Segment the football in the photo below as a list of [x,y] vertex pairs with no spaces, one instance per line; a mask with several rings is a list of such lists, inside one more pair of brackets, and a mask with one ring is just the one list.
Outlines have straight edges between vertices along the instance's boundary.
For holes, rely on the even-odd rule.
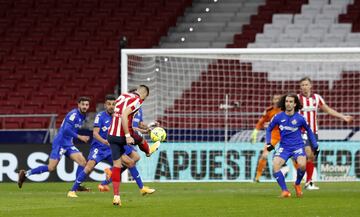
[[167,136],[166,132],[163,128],[159,127],[155,127],[150,133],[150,137],[153,142],[161,141],[161,142],[166,140],[166,136]]

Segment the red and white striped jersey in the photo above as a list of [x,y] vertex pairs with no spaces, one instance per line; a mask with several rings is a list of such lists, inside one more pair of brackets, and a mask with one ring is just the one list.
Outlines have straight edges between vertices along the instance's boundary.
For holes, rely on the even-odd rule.
[[299,100],[303,107],[299,112],[300,114],[304,116],[305,119],[314,133],[317,134],[318,132],[317,116],[318,108],[325,104],[324,100],[321,96],[317,94],[313,94],[309,97],[306,97],[300,94],[298,94]]
[[132,134],[133,133],[132,124],[134,114],[136,113],[141,106],[143,102],[143,101],[139,96],[137,93],[124,93],[119,96],[115,102],[115,106],[114,113],[112,118],[112,122],[109,129],[108,134],[112,136],[125,136],[124,130],[121,121],[121,116],[125,109],[130,108],[131,108],[132,111],[128,117],[128,126],[130,134]]

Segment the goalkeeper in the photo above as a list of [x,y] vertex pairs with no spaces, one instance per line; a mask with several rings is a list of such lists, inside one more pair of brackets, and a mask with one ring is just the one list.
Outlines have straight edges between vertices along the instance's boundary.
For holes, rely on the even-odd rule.
[[[278,105],[281,97],[282,96],[278,94],[274,94],[272,97],[271,102],[272,100],[272,106],[268,107],[264,112],[262,116],[258,121],[255,128],[252,133],[251,136],[251,142],[252,144],[256,143],[257,139],[257,135],[259,131],[260,130],[267,127],[267,126],[273,117],[275,115],[281,112],[281,110]],[[255,177],[253,181],[259,182],[259,180],[266,166],[267,162],[267,157],[269,153],[266,148],[265,144],[261,157],[259,159]],[[274,147],[280,140],[280,137],[279,128],[276,126],[273,130],[271,134],[271,143]]]

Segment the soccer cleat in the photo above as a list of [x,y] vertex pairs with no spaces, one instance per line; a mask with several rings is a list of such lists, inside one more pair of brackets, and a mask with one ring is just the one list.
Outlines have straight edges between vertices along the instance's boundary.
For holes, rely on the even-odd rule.
[[283,190],[280,196],[280,197],[285,198],[291,197],[291,193],[287,190],[284,191]]
[[158,150],[158,149],[160,146],[160,141],[155,142],[152,146],[151,144],[149,154],[146,154],[147,157],[150,157],[152,154],[153,153],[157,150]]
[[104,185],[100,184],[98,186],[98,190],[101,192],[106,192],[110,191],[110,189],[108,185]]
[[86,186],[79,185],[79,188],[78,186],[77,191],[82,192],[90,192],[90,188],[84,187]]
[[142,190],[141,188],[140,191],[141,195],[145,196],[145,195],[154,193],[155,191],[155,189],[152,189],[146,186],[143,186]]
[[104,173],[105,171],[106,176],[106,180],[109,181],[111,179],[112,173],[111,168],[105,168]]
[[301,185],[298,185],[294,184],[294,187],[296,192],[296,196],[298,197],[302,197],[303,193],[301,187]]
[[22,188],[22,186],[26,179],[26,171],[24,170],[20,170],[18,174],[18,187],[21,188]]
[[78,197],[75,191],[69,191],[67,195],[67,197],[72,198],[77,198]]
[[305,185],[305,189],[308,190],[317,190],[321,189],[317,186],[311,181],[309,183],[308,181]]
[[113,201],[113,205],[120,206],[122,205],[121,202],[120,196],[118,195],[114,195]]

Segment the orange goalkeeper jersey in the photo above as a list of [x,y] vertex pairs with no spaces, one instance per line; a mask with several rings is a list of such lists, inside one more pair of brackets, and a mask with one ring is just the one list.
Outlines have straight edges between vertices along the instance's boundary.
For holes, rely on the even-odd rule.
[[[264,124],[270,122],[274,115],[275,115],[281,112],[281,109],[279,108],[274,108],[272,105],[265,110],[263,115],[262,116],[258,121],[256,125],[256,129],[260,131],[263,127],[264,129]],[[276,126],[272,131],[271,139],[272,141],[271,143],[274,145],[280,141],[280,132],[278,126]],[[273,142],[274,140],[275,144]],[[277,142],[275,142],[276,140]]]

